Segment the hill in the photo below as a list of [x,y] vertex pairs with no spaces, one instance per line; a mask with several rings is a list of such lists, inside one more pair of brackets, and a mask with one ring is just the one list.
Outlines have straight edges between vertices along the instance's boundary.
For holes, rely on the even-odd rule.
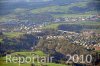
[[57,5],[49,6],[41,8],[34,9],[33,8],[32,13],[36,14],[34,13],[43,13],[56,14],[70,14],[83,13],[89,12],[90,10],[87,5],[87,2],[78,2],[76,3],[72,3],[68,5],[66,4],[61,5]]
[[[0,15],[6,15],[11,13],[15,11],[14,10],[19,8],[23,9],[27,9],[31,10],[29,9],[33,10],[34,13],[34,8],[35,9],[38,9],[36,10],[35,11],[38,11],[42,9],[43,12],[47,11],[50,7],[51,9],[49,11],[52,12],[53,11],[54,12],[58,12],[61,11],[59,12],[67,11],[67,13],[74,13],[72,12],[77,13],[82,13],[86,12],[91,11],[91,6],[92,6],[95,4],[93,3],[92,2],[91,0],[90,1],[84,0],[73,0],[75,1],[71,0],[33,0],[35,1],[31,0],[19,0],[21,1],[17,0],[13,2],[10,2],[13,0],[5,0],[3,1],[8,1],[6,2],[2,2],[3,0],[1,1],[0,2]],[[91,2],[93,4],[90,5],[91,4],[87,5],[88,2]],[[83,7],[79,7],[83,5],[84,5],[86,6]],[[97,6],[93,6],[95,7]],[[50,11],[51,10],[52,10],[52,11]]]

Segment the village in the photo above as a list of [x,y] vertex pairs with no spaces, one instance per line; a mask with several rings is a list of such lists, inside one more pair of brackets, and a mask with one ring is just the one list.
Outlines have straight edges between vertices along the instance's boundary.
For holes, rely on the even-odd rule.
[[[32,22],[31,22],[27,20],[22,21],[24,20],[21,21],[20,19],[20,23],[17,19],[17,21],[3,22],[0,23],[0,31],[3,32],[18,32],[31,33],[29,34],[36,32],[36,33],[41,32],[42,32],[43,27],[50,24],[55,23],[73,23],[71,24],[79,22],[81,23],[82,21],[83,23],[89,21],[87,22],[92,21],[94,21],[99,20],[100,16],[96,15],[92,15],[94,16],[86,17],[79,17],[75,18],[71,17],[65,18],[54,18],[53,21],[48,22],[44,22],[39,24]],[[9,26],[9,24],[10,24],[10,25]]]
[[[100,37],[100,34],[95,32],[91,30],[85,30],[79,33],[78,33],[74,31],[60,30],[56,31],[59,33],[60,31],[60,35],[48,35],[47,34],[46,39],[68,39],[70,43],[71,42],[73,44],[74,44],[78,45],[83,46],[88,49],[91,49],[95,48],[95,50],[100,50],[100,43],[96,41],[100,41],[100,40],[96,38],[97,39],[93,39],[94,36],[99,38],[100,38],[99,35]],[[21,32],[26,34],[39,33],[41,34],[42,33],[46,30],[43,29],[43,27],[50,24],[51,22],[45,23],[45,22],[41,24],[37,24],[33,22],[29,22],[27,19],[27,21],[23,22],[25,21],[19,22],[10,22],[10,26],[8,21],[8,23],[3,22],[5,23],[0,23],[0,28],[1,26],[0,31],[1,32]],[[100,16],[96,15],[92,15],[94,16],[86,17],[80,17],[74,18],[72,17],[68,18],[70,17],[66,18],[55,18],[52,22],[57,23],[62,22],[66,23],[69,22],[73,22],[71,23],[75,22],[79,22],[90,21],[95,21],[99,19],[100,17]],[[44,36],[38,36],[40,38]]]

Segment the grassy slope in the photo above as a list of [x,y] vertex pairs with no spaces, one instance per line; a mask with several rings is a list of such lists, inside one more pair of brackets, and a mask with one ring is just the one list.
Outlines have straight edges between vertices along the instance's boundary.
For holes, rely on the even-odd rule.
[[65,18],[69,18],[67,17],[71,18],[70,17],[74,18],[81,17],[88,17],[93,15],[89,14],[55,14],[57,15],[53,14],[51,15],[54,16],[56,18],[62,17]]
[[42,28],[47,29],[57,29],[59,25],[64,24],[72,24],[85,25],[96,25],[94,26],[99,25],[100,25],[100,22],[78,22],[70,23],[72,22],[66,23],[68,22],[64,23],[66,22],[63,23],[64,22],[59,23],[53,23]]
[[[86,12],[83,14],[84,13],[80,14],[82,13],[78,14],[66,14],[68,13],[70,8],[75,6],[79,7],[83,7],[83,8],[88,6],[86,4],[89,2],[79,2],[77,3],[73,3],[69,5],[65,5],[61,6],[58,5],[45,7],[44,8],[34,9],[30,11],[35,14],[44,13],[48,13],[49,12],[53,13],[53,12],[58,14],[49,14],[51,15],[55,18],[64,17],[62,18],[71,17],[88,17],[92,15],[94,13],[96,13],[92,11]],[[59,14],[60,11],[62,14]],[[64,14],[63,15],[63,13],[64,13]]]
[[[29,64],[20,64],[20,65],[17,63],[2,63],[0,66],[31,66],[30,62]],[[67,65],[59,64],[51,63],[47,63],[48,66],[67,66]],[[40,64],[35,64],[38,66],[40,66]],[[71,66],[72,65],[70,65],[70,66]],[[69,65],[68,65],[68,66],[69,66]]]
[[[17,32],[9,32],[7,33],[3,33],[6,37],[11,38],[15,38],[19,37],[25,33]],[[3,38],[1,36],[0,39],[0,43],[2,43]]]
[[0,42],[2,42],[2,38],[0,38]]
[[[56,12],[57,14],[49,14],[56,18],[57,17],[80,17],[78,16],[86,17],[91,15],[91,13],[90,12],[86,12],[86,14],[68,14],[70,15],[66,14],[59,14],[60,11],[62,13],[66,13],[70,10],[68,9],[75,6],[82,7],[86,7],[87,2],[76,2],[78,3],[73,3],[69,5],[65,5],[61,6],[57,5],[49,6],[44,7],[31,10],[28,12],[31,12],[35,14],[45,13],[52,12]],[[0,17],[0,22],[6,22],[14,20],[16,21],[17,19],[15,14],[10,14],[9,18],[8,16],[6,16]],[[14,13],[23,14],[25,14],[23,13],[27,10],[23,9],[22,9],[18,8],[20,9],[16,9],[15,8]],[[57,13],[57,12],[58,12],[58,13]]]
[[60,23],[54,23],[56,24],[51,24],[44,27],[42,28],[45,29],[57,29],[57,27],[61,24],[63,23],[58,24]]
[[[41,56],[45,56],[45,54],[41,51],[37,51],[33,52],[16,52],[11,54],[12,57],[16,55],[17,54],[23,55],[26,56],[30,56],[31,57],[32,56],[31,53],[35,53],[37,55]],[[17,63],[7,63],[4,61],[2,60],[5,60],[5,57],[2,58],[4,59],[0,59],[0,63],[1,65],[0,66],[19,66],[19,64]],[[59,64],[51,63],[47,63],[48,66],[65,66],[67,65]],[[29,64],[25,63],[20,65],[21,66],[30,66],[31,64],[32,63],[27,63]],[[39,65],[42,63],[37,64],[37,63],[34,64]]]
[[76,3],[73,3],[69,5],[65,5],[61,6],[57,5],[55,6],[50,6],[42,8],[36,9],[34,9],[30,12],[37,14],[35,13],[39,13],[52,12],[61,12],[66,13],[70,10],[68,9],[75,6],[80,7],[86,7],[87,2],[80,2]]
[[6,37],[13,38],[18,37],[24,33],[16,32],[7,32],[9,33],[4,33],[4,35],[8,36]]
[[81,22],[77,24],[84,25],[100,25],[100,22]]

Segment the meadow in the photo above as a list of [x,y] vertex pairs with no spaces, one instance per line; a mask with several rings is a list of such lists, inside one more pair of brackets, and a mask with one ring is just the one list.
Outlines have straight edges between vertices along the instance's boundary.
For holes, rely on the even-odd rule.
[[[11,54],[9,54],[13,57],[15,57],[17,55],[28,57],[32,57],[32,54],[35,54],[41,56],[46,56],[46,54],[41,51],[36,51],[34,52],[15,52]],[[13,63],[7,62],[6,64],[6,57],[1,57],[0,59],[0,63],[1,65],[0,66],[27,66],[31,66],[31,63],[22,63],[19,65],[19,63]],[[46,63],[42,64],[44,63],[39,63],[35,62],[34,64],[37,66],[45,65],[50,66],[67,66],[63,64],[50,63]]]

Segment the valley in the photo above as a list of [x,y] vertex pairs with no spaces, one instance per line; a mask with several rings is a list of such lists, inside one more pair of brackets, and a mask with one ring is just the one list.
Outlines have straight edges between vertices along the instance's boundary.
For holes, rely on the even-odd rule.
[[[14,1],[10,0],[6,0],[4,1],[0,1],[0,62],[1,66],[47,66],[83,66],[81,65],[88,66],[99,66],[100,64],[100,24],[99,5],[100,7],[99,2],[98,0],[94,1],[94,0],[89,1],[85,0],[60,0],[34,0],[30,1],[23,0],[19,1],[19,0]],[[50,62],[43,63],[41,62],[36,62],[36,57],[33,64],[33,62],[31,62],[28,63],[24,62],[19,64],[18,62],[20,61],[24,61],[21,59],[17,59],[16,61],[16,58],[21,57],[25,58],[29,57],[31,57],[26,60],[30,61],[28,60],[36,55],[40,57],[38,60],[44,60],[43,57],[47,58],[48,56],[50,57],[54,57],[54,59]],[[17,57],[14,59],[16,63],[10,63],[10,60],[7,64],[6,61],[6,56],[7,54],[11,55],[13,57]]]

